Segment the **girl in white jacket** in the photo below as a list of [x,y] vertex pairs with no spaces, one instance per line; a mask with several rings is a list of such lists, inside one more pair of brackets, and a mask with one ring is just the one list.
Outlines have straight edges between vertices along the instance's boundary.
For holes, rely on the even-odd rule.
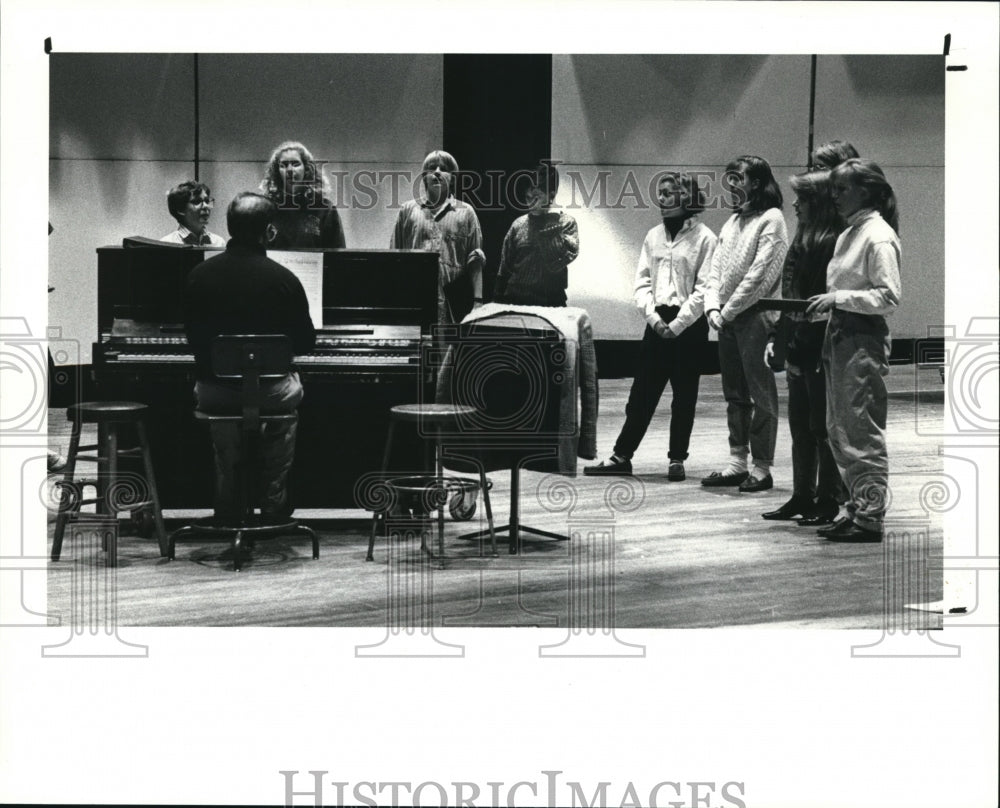
[[827,423],[831,448],[848,492],[847,515],[818,533],[831,540],[850,542],[881,542],[888,494],[888,460],[885,436],[887,409],[886,377],[891,344],[886,317],[898,307],[901,296],[900,267],[901,253],[895,195],[881,168],[873,162],[853,158],[834,169],[831,176],[834,202],[847,227],[840,235],[827,271],[827,293],[813,296],[806,314],[831,312],[824,342],[823,357],[827,381]]

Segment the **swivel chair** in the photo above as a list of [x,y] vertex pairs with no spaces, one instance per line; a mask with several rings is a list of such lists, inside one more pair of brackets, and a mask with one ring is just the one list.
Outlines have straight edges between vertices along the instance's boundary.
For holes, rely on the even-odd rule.
[[237,466],[237,501],[233,510],[235,518],[217,516],[181,528],[170,535],[168,543],[168,558],[174,559],[176,541],[199,535],[230,540],[233,552],[234,571],[242,568],[243,552],[259,540],[287,536],[306,536],[312,541],[312,559],[319,559],[319,540],[314,531],[289,517],[268,519],[256,513],[251,489],[260,463],[261,426],[271,423],[295,422],[297,413],[261,413],[261,379],[280,379],[291,371],[293,359],[291,340],[284,335],[225,335],[214,338],[211,350],[211,366],[216,378],[240,381],[242,410],[239,414],[195,412],[196,419],[210,423],[233,423],[239,426],[240,436],[239,459]]

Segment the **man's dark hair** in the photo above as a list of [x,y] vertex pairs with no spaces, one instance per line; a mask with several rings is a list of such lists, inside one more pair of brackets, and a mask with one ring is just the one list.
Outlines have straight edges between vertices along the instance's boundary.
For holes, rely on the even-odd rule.
[[187,204],[192,200],[202,196],[211,197],[210,188],[204,183],[188,180],[177,185],[169,191],[167,195],[168,209],[172,217],[181,222]]
[[260,194],[252,192],[241,192],[234,197],[227,210],[227,226],[231,238],[239,241],[255,243],[261,240],[265,235],[266,229],[273,219],[275,212],[275,205],[266,197]]

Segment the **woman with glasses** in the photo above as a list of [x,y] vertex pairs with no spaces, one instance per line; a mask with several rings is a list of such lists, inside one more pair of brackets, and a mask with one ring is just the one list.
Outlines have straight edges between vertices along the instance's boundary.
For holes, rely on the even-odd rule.
[[226,242],[222,237],[210,232],[207,228],[214,203],[209,187],[203,183],[189,180],[181,183],[170,190],[167,196],[168,210],[178,223],[177,229],[159,239],[164,242],[225,248]]

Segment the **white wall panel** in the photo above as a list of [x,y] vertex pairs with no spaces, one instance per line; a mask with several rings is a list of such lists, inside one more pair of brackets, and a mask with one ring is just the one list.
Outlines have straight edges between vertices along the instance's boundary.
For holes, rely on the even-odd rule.
[[188,54],[89,54],[55,53],[50,58],[50,157],[59,159],[194,160],[194,96],[193,57]]
[[759,154],[773,163],[805,165],[808,133],[809,56],[622,55],[554,55],[553,60],[553,102],[552,155],[573,163],[607,164],[698,165],[724,163],[739,153]]
[[442,128],[443,57],[439,55],[373,54],[285,54],[225,55],[202,55],[199,60],[202,157],[213,160],[266,162],[273,148],[286,139],[303,142],[318,160],[346,162],[396,162],[421,159],[431,149],[440,147]]
[[[91,344],[97,337],[97,247],[120,244],[124,236],[141,235],[156,238],[176,229],[176,223],[168,214],[165,191],[191,173],[191,167],[172,162],[136,161],[54,160],[50,162],[50,200],[49,219],[55,229],[49,237],[49,284],[57,287],[49,296],[49,325],[61,327],[64,338],[81,342],[81,362],[89,363]],[[220,219],[218,211],[209,226],[215,231]]]

